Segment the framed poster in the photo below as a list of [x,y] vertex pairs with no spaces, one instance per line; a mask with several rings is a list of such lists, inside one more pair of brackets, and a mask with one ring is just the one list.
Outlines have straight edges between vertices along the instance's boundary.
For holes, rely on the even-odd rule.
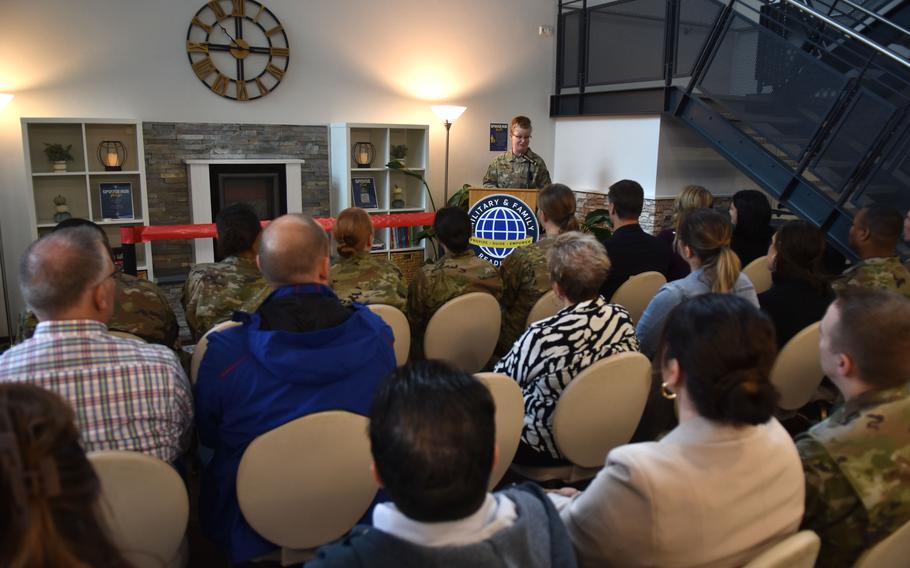
[[378,208],[378,201],[374,177],[362,177],[356,176],[352,178],[352,202],[354,206],[364,209],[374,209]]
[[490,123],[490,151],[497,151],[501,152],[507,149],[509,130],[509,123]]
[[131,183],[99,183],[100,193],[101,215],[102,219],[134,219],[132,185]]

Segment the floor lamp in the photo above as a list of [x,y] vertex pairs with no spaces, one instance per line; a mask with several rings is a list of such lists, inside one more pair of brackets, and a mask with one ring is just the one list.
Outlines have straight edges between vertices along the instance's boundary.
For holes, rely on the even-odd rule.
[[[5,265],[3,251],[2,231],[0,231],[0,285],[2,285],[3,302],[7,327],[7,331],[11,344],[15,333],[13,328],[9,302],[8,300],[9,294],[5,270]],[[14,95],[0,93],[0,111],[14,98]]]
[[433,105],[431,108],[438,118],[443,119],[446,130],[445,170],[444,187],[444,206],[448,206],[448,184],[449,178],[448,174],[449,164],[449,133],[452,123],[460,117],[466,109],[466,106],[444,105]]

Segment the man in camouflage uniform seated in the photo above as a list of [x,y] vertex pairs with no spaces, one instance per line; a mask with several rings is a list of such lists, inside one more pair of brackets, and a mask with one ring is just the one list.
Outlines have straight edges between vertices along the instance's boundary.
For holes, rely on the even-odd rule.
[[[165,296],[155,283],[118,271],[113,277],[116,283],[114,314],[107,324],[109,330],[131,333],[150,343],[160,344],[179,352],[178,334],[179,330],[176,317]],[[20,318],[17,342],[24,341],[33,335],[38,322],[37,318],[30,310]],[[58,224],[54,230],[80,226],[89,226],[99,231],[109,252],[111,248],[107,235],[101,227],[90,221],[78,218],[71,218]]]
[[510,149],[495,157],[489,166],[483,180],[484,187],[497,188],[534,188],[541,189],[551,183],[551,179],[543,158],[531,151],[529,146],[532,129],[530,119],[524,116],[517,116],[512,119],[510,126]]
[[797,437],[796,442],[806,474],[806,506],[803,528],[814,530],[823,540],[818,566],[851,566],[862,552],[910,521],[910,483],[907,472],[910,461],[910,384],[910,301],[888,291],[853,288],[842,293],[828,309],[821,323],[820,356],[823,370],[844,396],[845,403],[826,420]]
[[186,320],[194,341],[198,341],[205,333],[217,324],[231,319],[234,311],[254,312],[269,294],[269,289],[256,263],[256,253],[261,227],[258,217],[249,204],[237,203],[222,209],[216,217],[217,239],[219,250],[225,257],[221,262],[195,265],[191,270],[184,285],[181,301],[185,311]]
[[850,247],[859,255],[861,261],[848,268],[840,278],[831,284],[835,291],[842,291],[849,287],[860,287],[892,290],[910,299],[910,274],[895,254],[897,243],[901,236],[903,227],[903,218],[900,213],[893,209],[876,205],[861,209],[856,215],[848,235]]
[[428,323],[434,313],[449,300],[473,292],[482,292],[491,294],[499,301],[502,291],[502,282],[496,268],[487,262],[476,258],[474,251],[468,248],[471,231],[470,219],[464,210],[456,207],[439,209],[434,220],[433,227],[446,254],[431,266],[426,266],[416,273],[410,285],[407,306],[407,313],[411,329],[411,356],[414,360],[423,358],[423,337]]

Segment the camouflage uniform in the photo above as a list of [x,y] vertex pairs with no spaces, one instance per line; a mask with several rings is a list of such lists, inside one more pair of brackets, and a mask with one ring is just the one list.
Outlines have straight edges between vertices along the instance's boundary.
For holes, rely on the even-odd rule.
[[910,519],[910,430],[906,427],[910,420],[910,387],[905,385],[896,388],[866,392],[837,409],[829,418],[795,439],[806,474],[806,509],[802,527],[813,530],[821,537],[822,543],[818,566],[850,566],[863,551],[894,531]]
[[500,268],[500,274],[503,282],[502,309],[502,326],[496,352],[501,355],[507,353],[526,328],[527,318],[534,305],[551,287],[547,266],[546,253],[551,248],[554,238],[543,238],[536,243],[518,248],[507,257]]
[[[117,273],[114,277],[117,284],[114,313],[107,325],[109,330],[122,331],[136,335],[151,343],[161,344],[177,351],[180,350],[178,339],[179,329],[175,315],[162,291],[153,282],[123,273]],[[21,320],[18,341],[24,341],[32,336],[38,321],[33,313],[27,312]]]
[[235,311],[254,312],[269,294],[270,290],[254,260],[246,257],[230,256],[217,263],[196,265],[192,268],[184,285],[181,301],[185,311],[187,323],[195,341],[217,324],[230,319]]
[[483,187],[514,188],[534,188],[541,189],[551,183],[550,176],[544,161],[541,157],[529,149],[522,156],[515,156],[510,149],[493,158],[483,179]]
[[900,262],[900,258],[896,257],[879,257],[862,260],[844,271],[843,275],[831,284],[835,291],[841,291],[848,287],[863,287],[890,290],[898,293],[910,299],[910,273]]
[[502,293],[502,283],[496,268],[489,263],[475,257],[473,249],[460,253],[448,253],[431,266],[426,266],[415,274],[409,289],[407,307],[407,313],[411,329],[411,357],[415,359],[423,359],[423,336],[432,315],[446,302],[461,295],[473,292],[483,292],[491,294],[499,301]]
[[343,304],[350,305],[352,301],[368,304],[388,304],[405,311],[408,291],[407,284],[399,268],[393,263],[386,259],[368,252],[360,252],[348,258],[342,258],[331,268],[330,279],[330,286]]

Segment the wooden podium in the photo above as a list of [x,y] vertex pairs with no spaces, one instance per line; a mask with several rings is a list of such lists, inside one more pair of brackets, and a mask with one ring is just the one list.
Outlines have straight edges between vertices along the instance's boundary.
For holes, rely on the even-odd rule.
[[468,204],[469,210],[479,200],[484,198],[490,195],[501,194],[509,195],[523,201],[536,215],[537,207],[537,197],[539,190],[535,188],[530,189],[512,188],[497,188],[471,187],[469,190],[469,200]]

